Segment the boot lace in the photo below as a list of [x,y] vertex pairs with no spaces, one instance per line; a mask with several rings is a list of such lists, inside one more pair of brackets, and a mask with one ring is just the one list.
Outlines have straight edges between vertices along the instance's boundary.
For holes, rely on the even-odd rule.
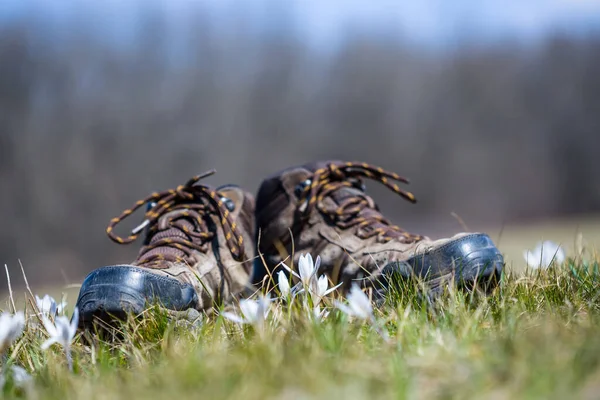
[[[195,176],[186,183],[177,187],[166,191],[153,193],[149,196],[136,202],[131,208],[127,209],[119,216],[111,220],[107,228],[106,232],[110,239],[119,244],[128,244],[134,242],[147,227],[147,245],[143,246],[138,257],[139,263],[157,268],[165,268],[164,261],[179,262],[191,265],[195,263],[192,256],[194,250],[202,252],[207,252],[207,244],[216,234],[208,227],[206,215],[217,214],[220,218],[220,223],[224,231],[227,247],[236,261],[240,261],[244,258],[243,238],[230,214],[233,207],[232,201],[222,196],[212,188],[196,183],[200,180],[216,172],[212,170],[203,174]],[[128,237],[121,237],[114,233],[114,228],[126,218],[146,204],[152,205],[146,212],[144,222],[134,229]],[[151,240],[157,233],[172,230],[177,231],[178,235],[169,235],[153,241]],[[159,248],[167,248],[166,252],[147,254]],[[177,210],[180,212],[170,213]]]
[[387,242],[394,239],[399,239],[405,242],[413,242],[421,240],[423,236],[410,233],[393,224],[382,215],[377,208],[372,206],[366,195],[350,196],[340,201],[338,207],[334,209],[325,205],[323,201],[326,197],[343,188],[362,187],[362,178],[367,178],[381,183],[394,192],[412,203],[416,202],[415,196],[399,187],[398,183],[410,183],[407,179],[397,174],[369,164],[360,162],[333,162],[324,167],[316,170],[311,178],[300,184],[296,189],[299,196],[307,201],[304,215],[309,215],[315,208],[328,217],[338,226],[343,229],[358,226],[357,235],[361,238],[365,239],[377,236],[380,241]]

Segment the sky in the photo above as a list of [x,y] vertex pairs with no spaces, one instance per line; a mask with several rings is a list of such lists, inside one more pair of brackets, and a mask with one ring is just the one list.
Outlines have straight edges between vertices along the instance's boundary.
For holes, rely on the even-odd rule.
[[538,40],[557,30],[575,35],[585,35],[591,32],[600,33],[600,0],[345,0],[214,0],[210,1],[192,0],[105,0],[98,2],[87,0],[54,1],[48,0],[0,0],[0,24],[26,16],[35,16],[38,20],[57,28],[67,26],[65,22],[81,13],[93,16],[89,29],[96,29],[98,33],[117,40],[126,39],[135,25],[136,17],[141,7],[157,7],[174,25],[185,18],[191,8],[200,6],[209,11],[216,26],[228,19],[239,22],[241,17],[245,25],[267,32],[278,25],[278,11],[287,10],[294,18],[294,28],[306,41],[315,46],[328,47],[333,46],[341,40],[348,29],[370,33],[385,32],[397,35],[415,44],[426,46],[447,46],[459,41],[475,42],[508,38],[525,42]]

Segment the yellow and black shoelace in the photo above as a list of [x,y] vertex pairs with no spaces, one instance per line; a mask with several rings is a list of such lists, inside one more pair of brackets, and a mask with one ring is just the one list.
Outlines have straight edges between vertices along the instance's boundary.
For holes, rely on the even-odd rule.
[[351,179],[367,178],[381,183],[394,192],[412,203],[416,202],[415,196],[411,193],[400,188],[399,183],[409,184],[408,180],[393,172],[387,171],[380,167],[361,162],[333,162],[324,167],[316,170],[313,174],[310,184],[303,188],[304,195],[308,196],[308,203],[305,211],[307,215],[315,208],[332,218],[342,228],[357,226],[362,229],[361,237],[366,238],[379,235],[386,242],[398,236],[408,241],[415,241],[420,240],[422,236],[406,232],[400,227],[393,225],[378,212],[368,213],[364,217],[361,212],[369,203],[363,196],[356,196],[345,199],[334,212],[323,206],[323,199],[341,188],[355,186]]
[[[220,217],[220,223],[223,228],[227,246],[232,255],[237,261],[241,261],[244,256],[244,249],[243,236],[239,231],[223,198],[216,190],[204,185],[196,184],[202,179],[216,172],[212,170],[206,173],[195,176],[186,183],[176,188],[161,192],[156,192],[145,198],[137,201],[131,208],[127,209],[119,216],[111,220],[106,230],[107,235],[115,242],[121,244],[129,244],[136,240],[140,235],[143,228],[148,227],[150,236],[157,232],[157,223],[160,217],[171,211],[180,210],[176,218],[183,217],[193,222],[196,228],[192,230],[184,224],[180,224],[176,221],[168,220],[168,225],[179,229],[185,233],[191,240],[181,237],[169,237],[156,240],[142,249],[142,254],[159,247],[169,247],[177,249],[184,253],[185,257],[160,253],[144,259],[143,264],[159,264],[163,261],[193,263],[192,256],[192,250],[204,251],[203,243],[213,238],[214,234],[207,226],[205,219],[206,213],[217,213]],[[115,227],[138,209],[147,204],[154,204],[145,214],[145,221],[127,237],[122,237],[114,233]]]

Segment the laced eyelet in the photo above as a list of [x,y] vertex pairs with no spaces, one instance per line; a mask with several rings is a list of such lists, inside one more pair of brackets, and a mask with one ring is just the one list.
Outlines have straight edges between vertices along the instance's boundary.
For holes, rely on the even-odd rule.
[[[299,200],[305,200],[298,209],[307,215],[316,208],[321,214],[341,229],[346,229],[359,224],[359,228],[355,231],[357,236],[367,238],[375,237],[377,241],[384,242],[401,238],[404,231],[399,227],[393,225],[385,218],[381,214],[377,206],[368,195],[364,196],[358,193],[347,193],[333,200],[339,207],[335,208],[333,203],[324,204],[320,200],[332,196],[334,192],[342,188],[357,189],[366,194],[366,186],[362,179],[369,179],[381,183],[389,189],[412,203],[416,202],[415,196],[411,193],[401,189],[398,184],[402,183],[407,184],[408,180],[394,173],[366,163],[352,162],[331,162],[327,166],[315,170],[311,176],[312,181],[308,180],[297,185],[294,191]],[[316,198],[312,199],[304,198],[307,184],[309,184]],[[367,208],[372,210],[363,215],[362,210]]]
[[158,203],[150,201],[152,202],[148,202],[146,206],[146,212],[150,211],[153,207],[154,208],[157,204]]
[[365,183],[360,180],[353,180],[352,182],[352,186],[357,189],[361,190],[362,192],[366,192],[366,187]]
[[296,197],[300,198],[304,192],[305,188],[311,185],[312,181],[311,179],[306,179],[306,180],[300,183],[296,186],[294,190],[294,195],[295,193]]
[[[183,260],[190,258],[193,251],[205,252],[207,242],[214,236],[214,232],[206,225],[204,215],[219,216],[222,228],[232,255],[236,261],[240,261],[244,256],[244,249],[237,245],[242,242],[242,238],[235,229],[235,223],[231,214],[236,208],[236,203],[232,200],[216,193],[211,187],[203,185],[195,185],[199,180],[214,172],[211,172],[193,177],[185,185],[181,185],[174,189],[153,193],[144,199],[137,201],[134,206],[125,210],[117,217],[111,219],[106,229],[106,233],[110,239],[119,244],[123,245],[132,243],[139,238],[143,230],[149,227],[143,247],[137,260],[144,263]],[[114,233],[115,227],[140,208],[146,208],[146,219],[132,231],[128,237],[122,237]],[[160,238],[152,242],[161,224],[180,231],[184,234]],[[168,251],[143,258],[145,254],[160,247],[166,247]],[[195,229],[173,220],[182,218],[195,225]],[[163,220],[164,215],[173,211],[177,211],[173,219]]]
[[234,202],[230,199],[226,197],[221,197],[221,200],[229,211],[232,212],[235,210],[235,206]]

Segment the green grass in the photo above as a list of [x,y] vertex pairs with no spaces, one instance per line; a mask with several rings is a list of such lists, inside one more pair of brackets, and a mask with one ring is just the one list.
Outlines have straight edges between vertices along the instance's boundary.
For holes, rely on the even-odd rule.
[[255,331],[250,325],[242,327],[221,317],[207,315],[199,325],[172,320],[158,308],[151,310],[140,320],[132,320],[122,327],[123,337],[120,342],[88,341],[78,334],[73,349],[74,373],[68,371],[64,354],[57,344],[43,352],[39,347],[46,337],[43,329],[34,326],[34,315],[24,335],[11,347],[8,362],[26,368],[34,377],[34,385],[26,391],[9,386],[5,388],[6,398],[19,397],[69,399],[174,399],[195,398],[218,399],[284,399],[469,398],[597,398],[600,387],[600,281],[593,260],[572,259],[560,268],[525,274],[507,273],[499,288],[490,296],[450,291],[432,304],[425,303],[413,285],[405,286],[391,295],[385,305],[374,311],[391,338],[385,341],[370,324],[354,320],[335,310],[321,323],[313,321],[300,306],[275,305],[264,332]]

